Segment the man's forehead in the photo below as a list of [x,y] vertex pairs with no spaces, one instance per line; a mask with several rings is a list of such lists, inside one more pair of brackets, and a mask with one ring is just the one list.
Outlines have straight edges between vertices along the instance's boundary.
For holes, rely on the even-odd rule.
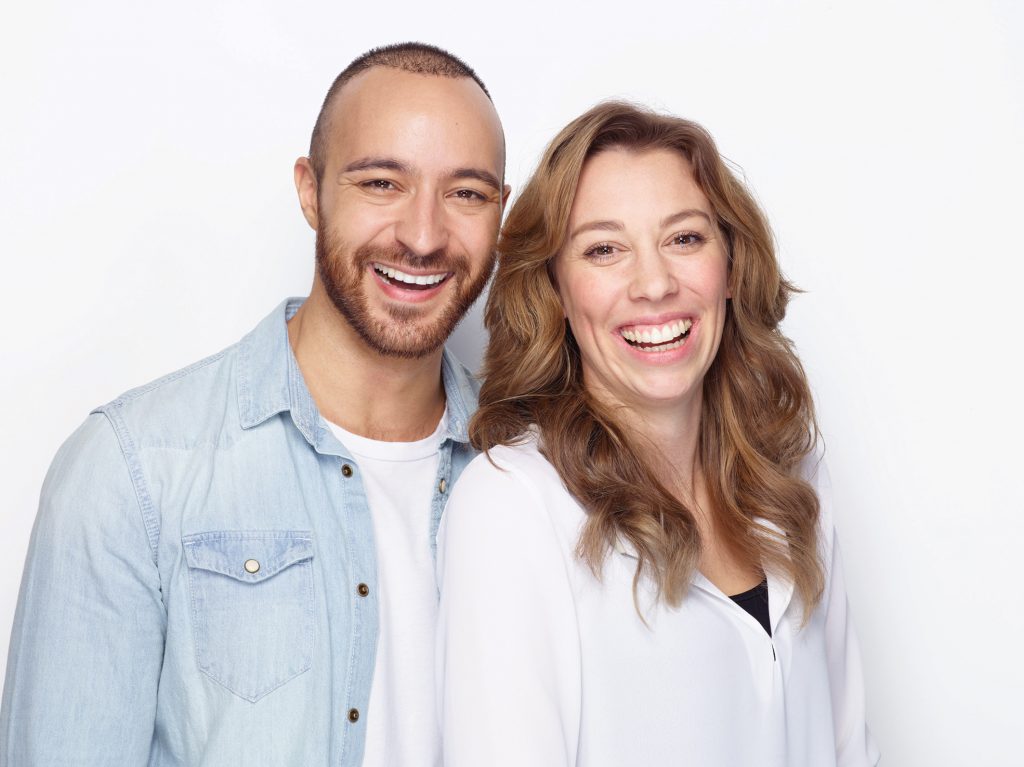
[[[424,142],[440,142],[479,162],[479,158],[494,154],[499,165],[503,164],[503,137],[500,122],[490,100],[472,79],[419,74],[386,67],[375,67],[356,76],[340,90],[331,107],[328,138],[332,153],[340,152],[348,162],[361,156],[383,156],[403,146],[416,147],[418,139]],[[431,156],[393,158],[411,165],[430,164]]]

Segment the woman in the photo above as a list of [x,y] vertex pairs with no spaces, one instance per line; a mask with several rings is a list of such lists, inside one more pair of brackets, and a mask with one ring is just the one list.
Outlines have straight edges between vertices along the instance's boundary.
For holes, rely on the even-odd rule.
[[500,262],[485,314],[490,337],[479,409],[470,427],[473,444],[487,453],[470,464],[453,492],[439,538],[440,622],[439,677],[446,767],[663,765],[816,767],[876,764],[878,755],[866,730],[859,654],[851,632],[808,384],[799,362],[779,328],[792,287],[781,277],[766,219],[746,189],[726,168],[710,136],[698,124],[608,102],[577,118],[556,137],[510,214],[499,244]]

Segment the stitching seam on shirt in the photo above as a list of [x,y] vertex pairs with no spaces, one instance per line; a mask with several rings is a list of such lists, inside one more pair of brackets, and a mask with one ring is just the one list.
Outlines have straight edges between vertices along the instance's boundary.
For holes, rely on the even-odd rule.
[[159,517],[154,508],[134,442],[120,414],[118,405],[101,407],[95,411],[103,414],[111,425],[117,438],[130,475],[151,549],[151,553],[154,564],[158,566],[158,548],[160,533],[160,524]]
[[183,368],[161,377],[151,382],[127,391],[112,402],[97,409],[101,411],[106,407],[117,406],[131,402],[153,391],[190,375],[222,359],[235,348],[236,344]]

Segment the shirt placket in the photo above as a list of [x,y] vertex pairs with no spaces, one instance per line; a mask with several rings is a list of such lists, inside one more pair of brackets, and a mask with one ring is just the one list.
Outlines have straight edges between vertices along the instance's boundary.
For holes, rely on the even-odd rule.
[[379,621],[379,587],[372,520],[359,466],[351,456],[342,455],[337,458],[336,481],[340,484],[341,512],[346,558],[349,564],[348,573],[337,580],[344,594],[335,597],[339,602],[339,608],[351,606],[347,612],[351,617],[349,656],[344,662],[344,683],[338,687],[344,690],[344,698],[335,702],[344,732],[341,763],[344,767],[360,764],[365,743],[365,726],[374,669]]

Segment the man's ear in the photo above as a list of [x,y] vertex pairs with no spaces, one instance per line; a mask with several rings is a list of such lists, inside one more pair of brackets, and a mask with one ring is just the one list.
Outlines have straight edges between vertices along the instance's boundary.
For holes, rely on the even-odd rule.
[[511,185],[505,184],[502,190],[501,202],[502,206],[502,210],[505,210],[510,196],[511,190]]
[[306,221],[314,230],[318,230],[318,188],[315,173],[308,157],[301,157],[296,160],[294,167],[294,180],[301,208]]

